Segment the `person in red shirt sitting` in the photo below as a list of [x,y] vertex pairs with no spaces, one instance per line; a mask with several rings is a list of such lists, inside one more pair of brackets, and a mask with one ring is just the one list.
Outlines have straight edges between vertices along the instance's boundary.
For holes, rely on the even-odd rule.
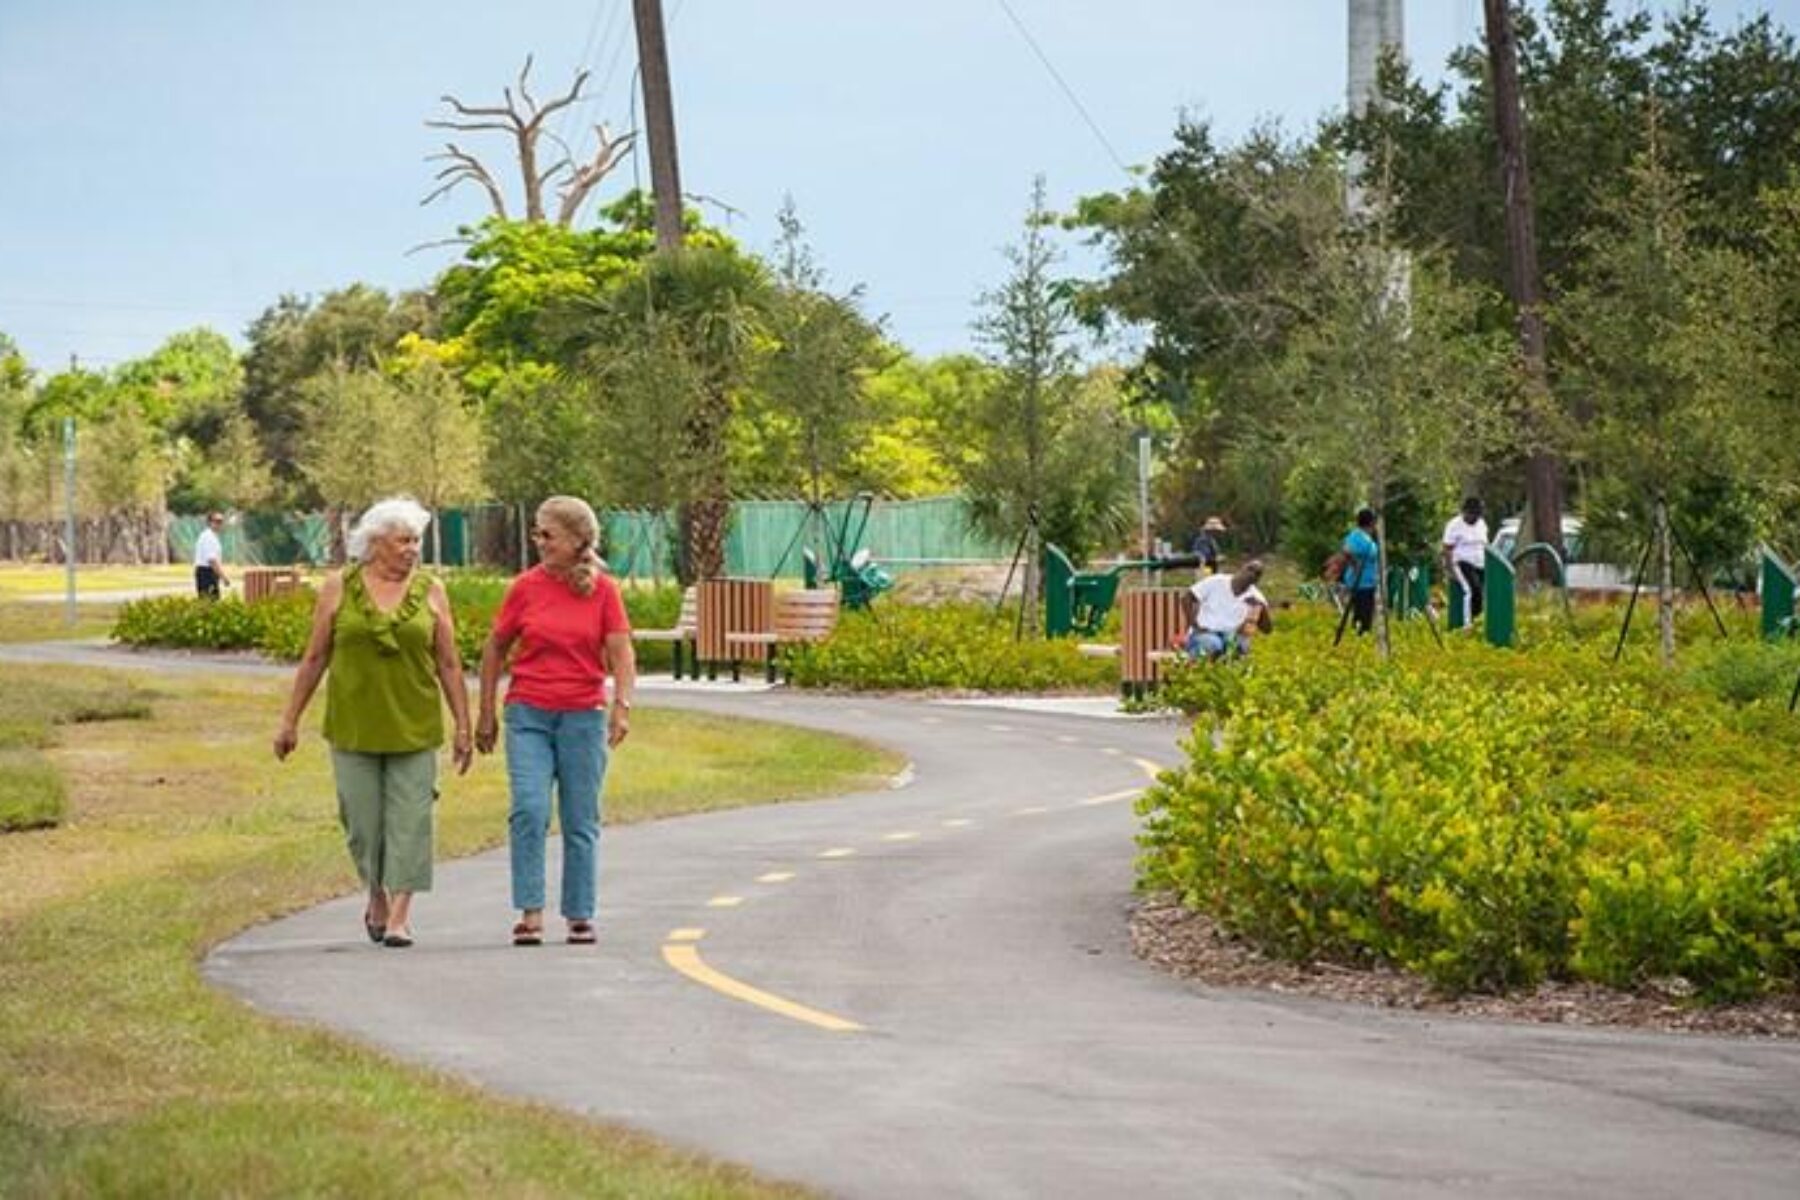
[[[511,799],[509,822],[512,902],[521,914],[512,931],[514,945],[540,945],[543,939],[545,898],[545,847],[554,786],[563,842],[561,905],[570,944],[594,943],[601,796],[609,752],[627,737],[636,672],[630,629],[617,583],[606,574],[596,551],[600,526],[590,505],[576,497],[557,496],[540,504],[531,533],[540,562],[511,583],[483,650],[475,741],[480,752],[491,753],[499,736],[495,702],[500,674],[513,654],[505,708],[505,747]],[[609,669],[615,679],[612,705],[606,706],[605,683]]]

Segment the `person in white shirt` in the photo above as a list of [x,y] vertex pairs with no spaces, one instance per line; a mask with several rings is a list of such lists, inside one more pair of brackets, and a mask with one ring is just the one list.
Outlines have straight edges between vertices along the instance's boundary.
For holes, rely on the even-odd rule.
[[225,522],[221,513],[213,512],[208,515],[207,526],[196,540],[193,560],[196,592],[202,599],[219,600],[221,587],[228,584],[222,561],[222,547],[219,532]]
[[1190,657],[1216,659],[1230,652],[1239,657],[1249,654],[1251,632],[1271,632],[1272,619],[1268,602],[1257,586],[1263,572],[1263,563],[1252,558],[1231,575],[1215,575],[1204,578],[1192,586],[1188,599],[1190,625],[1186,648]]
[[1468,628],[1483,611],[1483,591],[1485,568],[1485,551],[1489,538],[1488,528],[1483,516],[1483,505],[1478,497],[1469,497],[1464,500],[1460,513],[1447,524],[1442,540],[1446,578],[1457,578],[1463,589],[1463,625]]

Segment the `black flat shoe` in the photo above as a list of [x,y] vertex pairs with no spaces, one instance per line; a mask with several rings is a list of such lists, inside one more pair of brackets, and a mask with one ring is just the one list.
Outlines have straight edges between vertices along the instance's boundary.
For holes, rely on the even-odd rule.
[[365,919],[365,929],[371,941],[376,944],[383,943],[386,931],[385,925],[370,922]]
[[386,933],[382,940],[383,945],[390,948],[403,948],[410,947],[415,943],[409,931],[400,930]]

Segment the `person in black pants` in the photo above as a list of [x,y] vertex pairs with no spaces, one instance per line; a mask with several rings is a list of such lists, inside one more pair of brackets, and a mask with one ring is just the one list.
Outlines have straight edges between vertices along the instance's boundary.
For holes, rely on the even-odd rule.
[[1345,538],[1341,551],[1346,557],[1342,577],[1343,584],[1348,589],[1353,625],[1358,635],[1370,632],[1374,618],[1376,592],[1380,578],[1379,551],[1376,539],[1377,515],[1372,508],[1364,507],[1356,513],[1356,526]]
[[194,569],[196,593],[202,599],[219,600],[221,593],[221,587],[227,582],[222,561],[222,548],[219,532],[224,522],[223,515],[217,511],[208,515],[207,526],[200,534],[196,542],[194,558]]

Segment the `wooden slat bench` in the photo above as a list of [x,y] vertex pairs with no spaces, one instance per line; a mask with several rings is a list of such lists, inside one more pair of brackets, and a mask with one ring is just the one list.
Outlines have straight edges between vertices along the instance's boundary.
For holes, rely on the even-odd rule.
[[300,577],[298,567],[284,567],[247,567],[241,572],[242,597],[245,603],[252,603],[269,597],[299,589]]
[[[735,647],[761,648],[765,651],[767,677],[770,682],[776,682],[780,646],[819,642],[829,636],[835,628],[840,608],[839,593],[835,588],[782,591],[774,595],[772,630],[731,633],[727,635],[727,643]],[[734,660],[734,680],[738,676]]]
[[672,677],[680,679],[683,673],[684,649],[690,650],[693,664],[694,678],[698,678],[698,659],[696,643],[699,623],[698,612],[698,588],[690,585],[683,590],[680,611],[674,625],[666,629],[633,629],[632,636],[634,640],[672,643]]
[[1122,691],[1128,696],[1139,697],[1154,689],[1165,667],[1183,656],[1177,648],[1185,636],[1188,624],[1185,600],[1188,588],[1147,588],[1125,592],[1122,598],[1122,632],[1120,652]]
[[720,578],[701,581],[698,586],[698,620],[696,644],[696,679],[699,665],[705,665],[708,679],[716,679],[719,664],[727,664],[736,680],[742,661],[765,662],[772,654],[768,645],[757,643],[734,643],[728,639],[734,634],[771,632],[773,628],[773,584],[765,579]]

